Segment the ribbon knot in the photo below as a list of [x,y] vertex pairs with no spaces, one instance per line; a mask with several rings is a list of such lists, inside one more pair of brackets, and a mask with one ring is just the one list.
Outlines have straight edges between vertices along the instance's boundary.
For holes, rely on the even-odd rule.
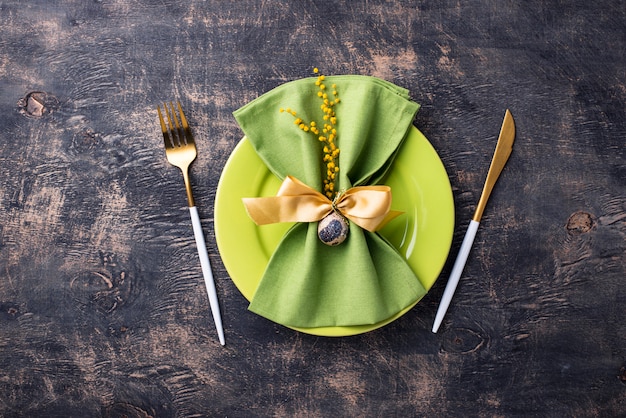
[[338,212],[362,228],[374,232],[382,228],[386,223],[402,213],[390,210],[392,197],[390,187],[382,185],[353,187],[342,193],[333,201],[324,195],[295,178],[287,175],[275,197],[243,198],[243,202],[249,215],[257,225],[263,225],[282,222],[315,222],[322,219],[334,211]]

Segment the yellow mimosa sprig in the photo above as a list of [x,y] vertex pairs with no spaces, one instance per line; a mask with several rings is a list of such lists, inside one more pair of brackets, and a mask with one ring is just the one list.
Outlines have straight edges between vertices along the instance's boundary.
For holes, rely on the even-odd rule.
[[[288,113],[295,117],[294,123],[303,131],[314,135],[316,139],[323,143],[323,162],[326,169],[326,176],[324,180],[324,193],[329,199],[333,199],[337,193],[336,180],[339,170],[338,158],[340,150],[337,146],[337,118],[334,108],[341,101],[338,96],[336,84],[332,84],[330,90],[325,83],[325,75],[318,75],[315,84],[319,89],[317,95],[322,101],[320,108],[323,112],[323,122],[320,124],[315,121],[307,122],[298,117],[296,111],[289,108],[286,109],[282,108],[278,111]],[[313,69],[314,74],[319,74],[318,67]]]

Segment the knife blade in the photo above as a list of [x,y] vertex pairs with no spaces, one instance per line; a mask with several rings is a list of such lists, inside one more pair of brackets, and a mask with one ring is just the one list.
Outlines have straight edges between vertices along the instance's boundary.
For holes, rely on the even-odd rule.
[[473,216],[468,227],[458,254],[454,264],[437,312],[432,330],[433,334],[437,332],[443,320],[459,281],[468,257],[486,205],[494,186],[511,154],[515,136],[515,124],[511,112],[507,109],[504,117],[496,147],[481,195]]

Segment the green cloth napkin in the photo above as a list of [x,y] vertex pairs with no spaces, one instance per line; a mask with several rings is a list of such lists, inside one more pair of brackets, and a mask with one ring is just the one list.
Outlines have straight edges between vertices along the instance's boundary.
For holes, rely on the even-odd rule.
[[[330,247],[320,242],[315,223],[297,223],[287,232],[271,257],[249,307],[251,311],[282,325],[301,328],[335,326],[350,326],[374,324],[391,317],[421,298],[426,292],[404,258],[380,235],[364,230],[351,222],[348,239],[338,246]],[[408,98],[408,91],[389,82],[369,76],[343,75],[327,76],[324,82],[329,87],[334,84],[341,101],[334,108],[337,118],[337,145],[340,149],[338,187],[345,190],[354,186],[375,184],[383,178],[411,126],[419,105]],[[280,108],[295,110],[302,120],[324,122],[315,78],[306,78],[284,84],[268,92],[234,112],[235,118],[260,157],[272,172],[282,180],[289,174],[321,192],[323,183],[322,145],[314,136],[299,129],[290,114],[278,112]]]

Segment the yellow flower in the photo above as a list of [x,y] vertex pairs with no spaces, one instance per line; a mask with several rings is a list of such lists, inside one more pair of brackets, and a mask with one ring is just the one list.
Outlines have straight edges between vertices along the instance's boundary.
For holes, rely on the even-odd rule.
[[[314,121],[306,122],[300,118],[295,118],[296,112],[289,108],[279,108],[280,113],[286,112],[294,116],[294,124],[298,126],[304,132],[310,132],[315,135],[319,142],[323,142],[323,161],[326,166],[326,177],[323,181],[325,194],[331,200],[337,189],[335,182],[337,173],[339,172],[339,149],[336,145],[337,139],[337,131],[334,127],[337,123],[337,117],[333,109],[340,101],[337,90],[336,84],[332,83],[332,91],[333,99],[329,98],[329,94],[325,91],[327,87],[324,83],[325,76],[320,73],[314,84],[320,88],[316,95],[323,100],[320,106],[323,116],[324,121],[322,131],[323,135],[319,135],[318,124]],[[312,69],[315,74],[319,74],[319,69],[316,67]]]

